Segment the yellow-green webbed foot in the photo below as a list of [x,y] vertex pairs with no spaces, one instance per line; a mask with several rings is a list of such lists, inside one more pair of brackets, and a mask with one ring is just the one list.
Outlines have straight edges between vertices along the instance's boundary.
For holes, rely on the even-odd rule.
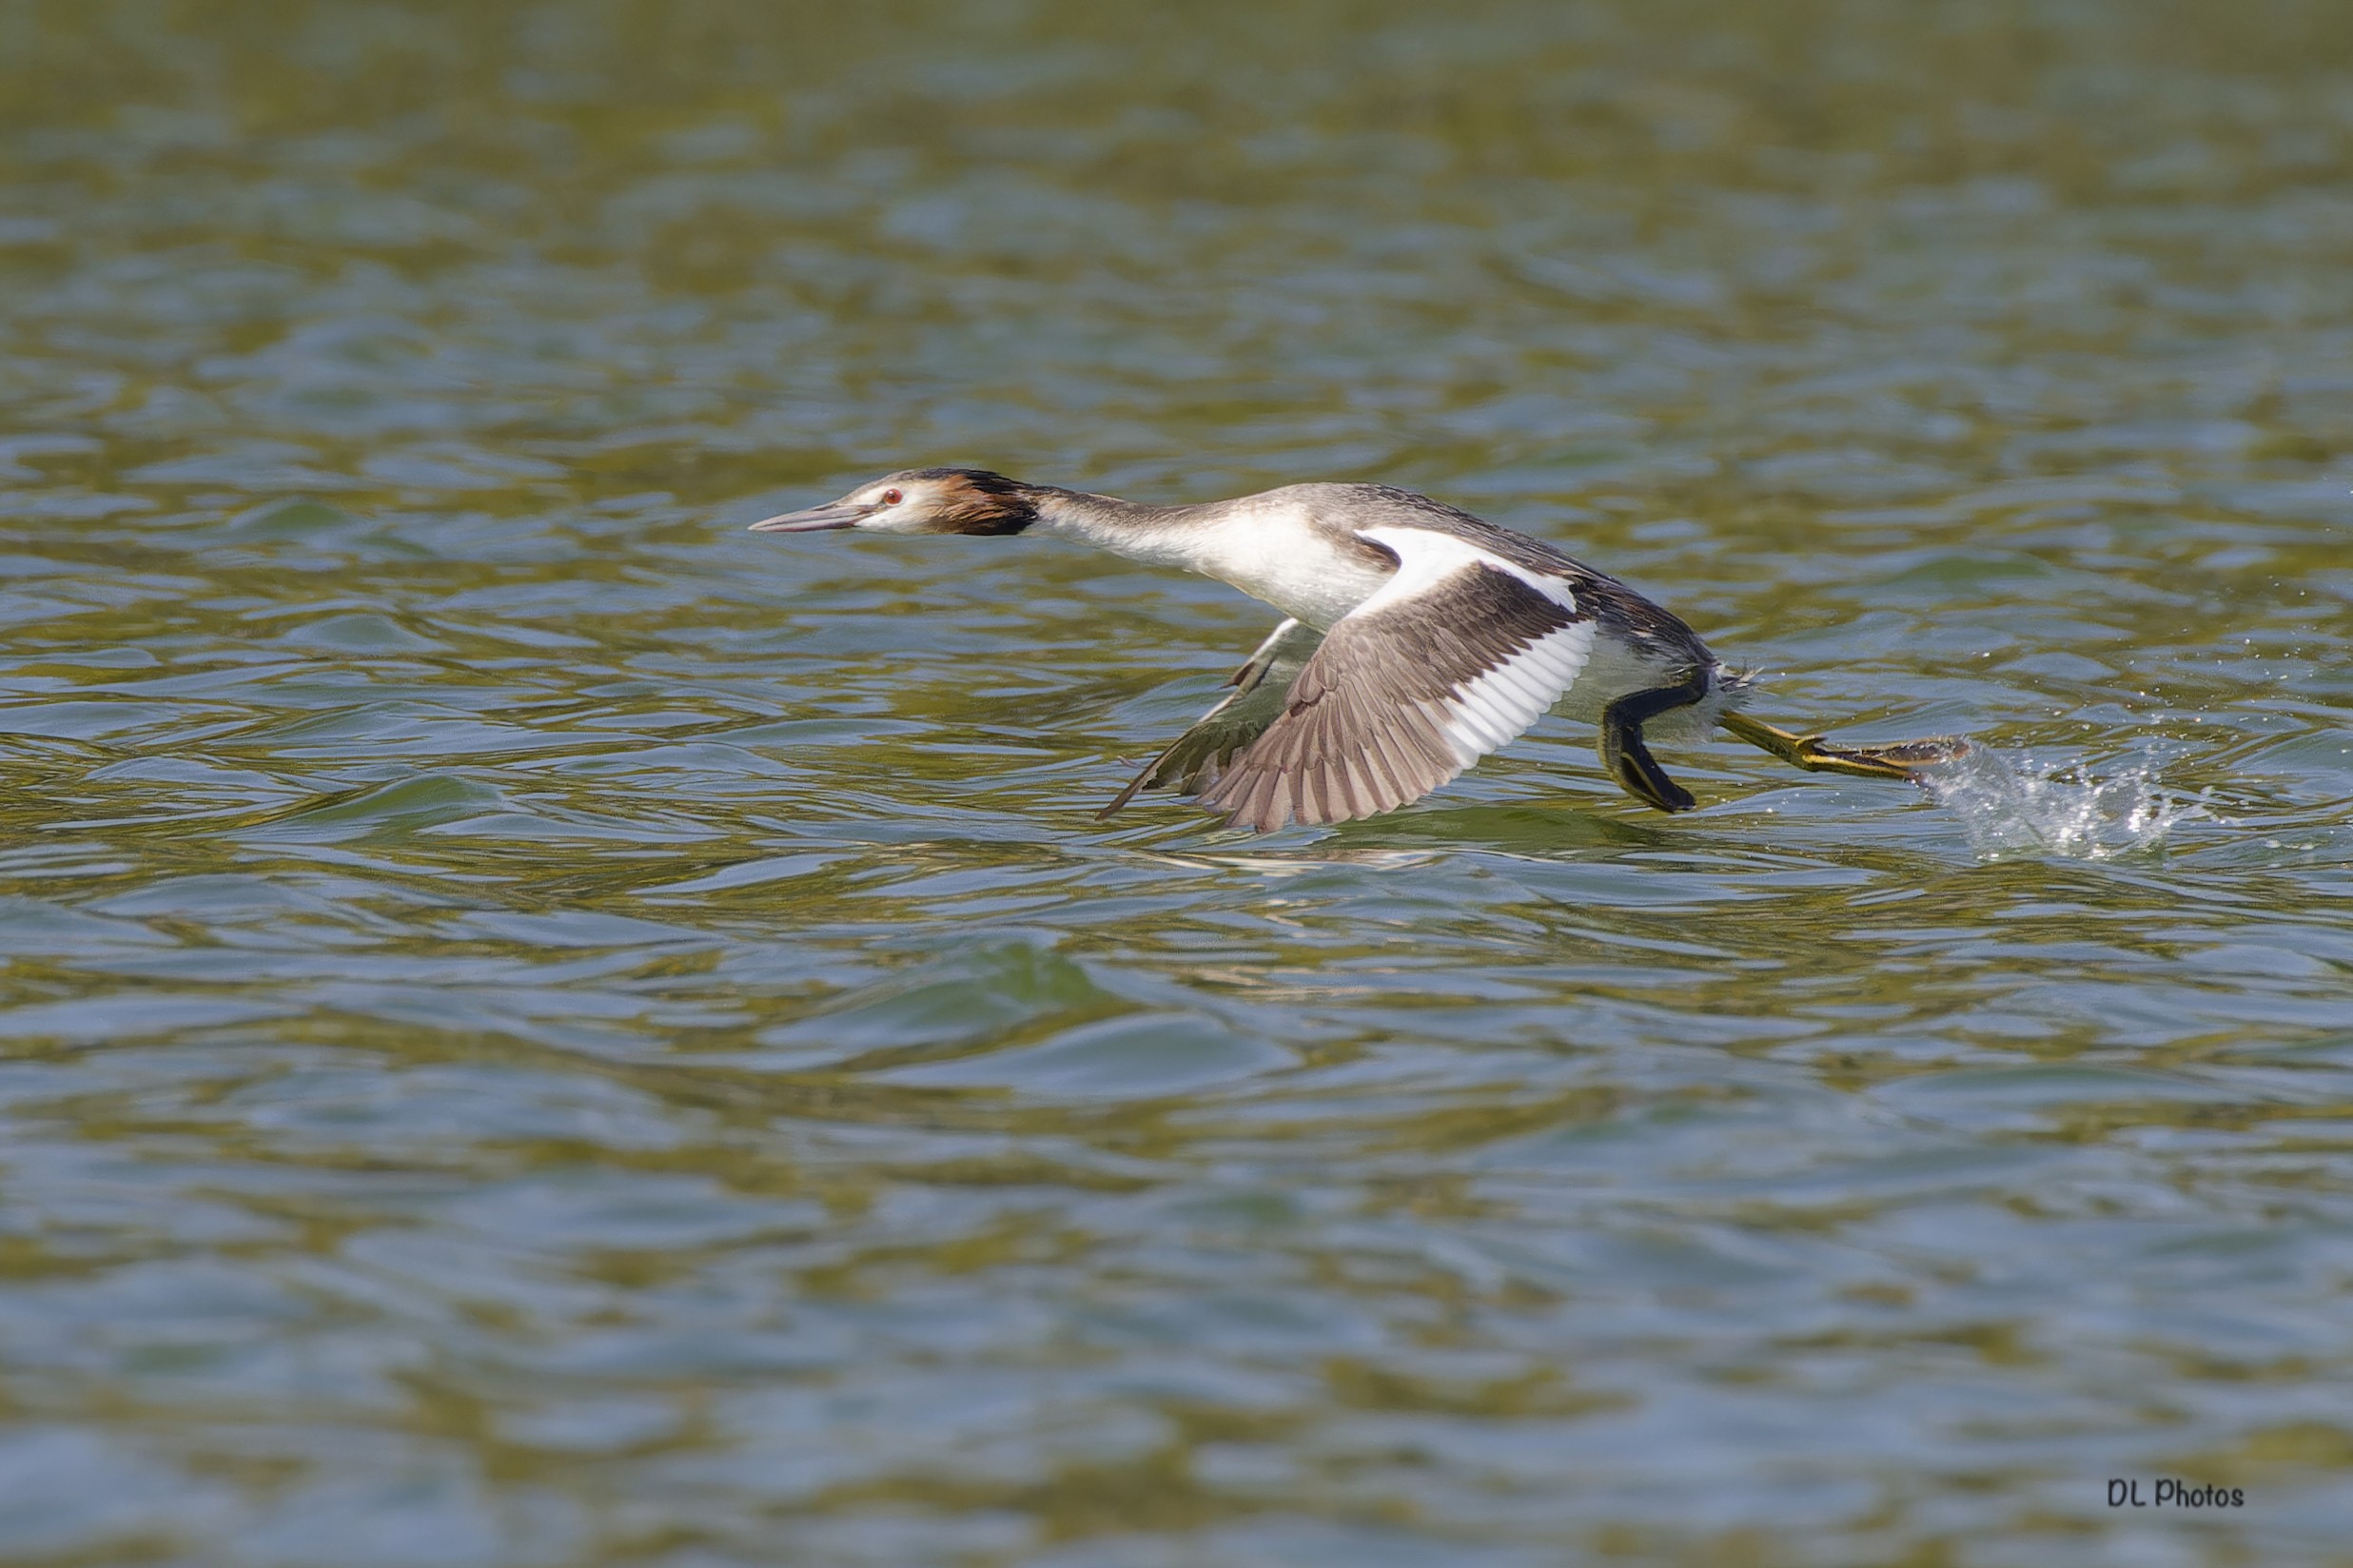
[[1875,745],[1832,745],[1820,735],[1796,735],[1736,713],[1726,713],[1719,721],[1728,733],[1802,770],[1916,782],[1922,771],[1956,760],[1971,751],[1968,742],[1958,737],[1941,736]]

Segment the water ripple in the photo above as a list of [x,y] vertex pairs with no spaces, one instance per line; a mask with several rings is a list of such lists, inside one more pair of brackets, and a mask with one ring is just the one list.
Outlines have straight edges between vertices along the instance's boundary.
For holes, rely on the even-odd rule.
[[[1730,7],[1086,7],[381,9],[92,4],[0,16],[0,1558],[30,1563],[1298,1563],[2315,1561],[2342,1556],[2353,1220],[2353,760],[2346,538],[2348,13],[2313,0],[2235,9]],[[1562,542],[1668,601],[1763,680],[1760,712],[1862,742],[1967,733],[1979,748],[1932,791],[1793,773],[1725,743],[1671,755],[1706,809],[1670,820],[1625,801],[1575,725],[1549,725],[1407,813],[1255,840],[1164,799],[1093,817],[1267,627],[1226,589],[1030,540],[756,539],[739,524],[915,461],[968,461],[1139,497],[1191,500],[1333,476],[1410,483]],[[2248,1506],[2193,1517],[2107,1508],[2110,1476],[2242,1485]]]

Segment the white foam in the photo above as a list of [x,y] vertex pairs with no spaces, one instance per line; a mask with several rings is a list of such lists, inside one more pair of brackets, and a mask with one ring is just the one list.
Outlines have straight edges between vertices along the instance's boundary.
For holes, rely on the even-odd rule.
[[2207,814],[2197,802],[2169,794],[2158,787],[2156,763],[2144,759],[2102,779],[2086,776],[2077,764],[2045,770],[2031,756],[2007,755],[1979,743],[1962,757],[1921,773],[1922,785],[1935,801],[1958,817],[1979,855],[1990,859],[2034,854],[2100,860],[2156,850],[2179,823]]

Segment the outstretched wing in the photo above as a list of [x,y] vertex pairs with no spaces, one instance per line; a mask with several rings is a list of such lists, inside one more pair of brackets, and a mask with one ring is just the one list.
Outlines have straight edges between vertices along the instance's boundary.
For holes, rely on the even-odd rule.
[[1233,690],[1147,765],[1098,814],[1098,820],[1115,813],[1144,789],[1172,788],[1193,794],[1214,784],[1235,754],[1257,739],[1281,714],[1288,689],[1324,636],[1295,618],[1283,621],[1228,680]]
[[1458,537],[1413,527],[1382,526],[1359,531],[1399,557],[1396,576],[1354,611],[1335,622],[1289,687],[1281,713],[1202,795],[1203,804],[1226,814],[1229,823],[1267,833],[1289,823],[1323,824],[1378,814],[1418,799],[1528,729],[1576,680],[1593,649],[1594,630],[1566,579],[1509,561]]

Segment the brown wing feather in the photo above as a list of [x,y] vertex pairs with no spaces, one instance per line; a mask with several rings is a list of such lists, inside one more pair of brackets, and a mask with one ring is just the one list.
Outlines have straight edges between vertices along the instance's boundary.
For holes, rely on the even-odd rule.
[[1448,735],[1460,727],[1450,707],[1472,683],[1581,618],[1509,572],[1474,564],[1450,574],[1426,591],[1339,619],[1292,682],[1282,712],[1201,796],[1203,804],[1225,814],[1230,824],[1268,833],[1291,821],[1319,825],[1390,812],[1435,790],[1460,773],[1467,762]]
[[1229,680],[1233,690],[1141,770],[1097,815],[1099,819],[1110,817],[1144,790],[1168,788],[1194,794],[1215,783],[1234,755],[1259,737],[1282,714],[1285,694],[1324,635],[1294,618],[1282,622]]

